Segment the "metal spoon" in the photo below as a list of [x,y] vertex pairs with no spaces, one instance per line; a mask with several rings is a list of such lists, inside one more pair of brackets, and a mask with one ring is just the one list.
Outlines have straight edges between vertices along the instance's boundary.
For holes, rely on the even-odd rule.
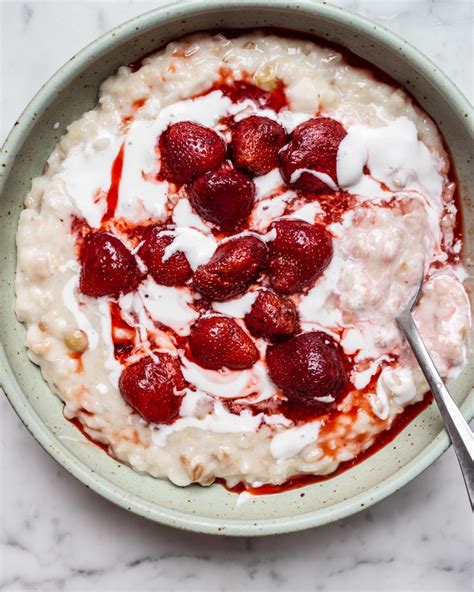
[[431,357],[417,329],[412,313],[421,293],[424,279],[424,273],[422,273],[421,279],[416,291],[409,300],[396,318],[396,322],[408,341],[433,394],[438,406],[448,434],[457,456],[462,472],[472,507],[474,511],[474,435],[452,398],[435,366]]

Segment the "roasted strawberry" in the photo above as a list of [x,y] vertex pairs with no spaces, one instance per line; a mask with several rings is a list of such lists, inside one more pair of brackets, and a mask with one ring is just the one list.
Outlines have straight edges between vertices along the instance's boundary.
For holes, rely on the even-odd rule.
[[288,399],[288,408],[299,409],[314,413],[326,413],[334,407],[343,392],[348,380],[344,355],[339,346],[330,336],[323,332],[318,331],[300,334],[284,342],[271,346],[267,349],[266,358],[269,374],[271,379]]
[[258,350],[251,339],[232,318],[222,316],[213,315],[201,317],[192,327],[189,339],[190,352],[198,364],[205,368],[216,370],[223,368],[235,370],[250,368],[259,358]]
[[253,207],[255,195],[255,188],[253,182],[242,172],[235,169],[227,163],[216,170],[197,178],[189,189],[190,202],[201,217],[214,224],[224,233],[228,233],[238,230],[244,223],[248,217]]
[[245,80],[235,81],[230,84],[218,86],[224,95],[230,98],[232,102],[236,103],[244,101],[247,99],[254,101],[259,106],[263,108],[269,108],[277,112],[283,108],[288,106],[283,84],[277,83],[276,88],[271,91],[267,91]]
[[266,174],[279,165],[278,155],[279,151],[286,142],[286,133],[282,126],[273,120],[266,117],[255,116],[251,116],[236,123],[232,132],[232,141],[233,159],[236,166],[247,171],[249,173],[258,176]]
[[165,249],[174,241],[174,236],[171,231],[163,229],[159,227],[151,227],[145,235],[144,242],[138,253],[140,257],[144,262],[153,278],[157,283],[167,286],[182,286],[192,277],[192,270],[184,253],[180,251],[173,253],[168,259],[164,260],[165,254]]
[[257,291],[257,296],[249,312],[244,318],[247,328],[254,337],[262,337],[272,340],[280,340],[292,336],[300,330],[297,310],[295,305],[292,300],[281,296],[270,290],[265,289]]
[[135,290],[143,279],[143,275],[140,270],[134,256],[118,238],[108,232],[98,232],[88,236],[82,248],[81,255],[82,268],[80,278],[80,292],[93,297],[110,296],[118,296]]
[[194,288],[207,298],[217,301],[228,300],[246,292],[249,286],[257,279],[264,264],[267,254],[267,248],[264,242],[255,237],[250,235],[230,239],[220,244],[208,263],[199,266],[194,275],[193,282]]
[[156,351],[152,356],[146,356],[125,368],[122,373],[119,382],[119,389],[122,396],[129,405],[147,421],[155,423],[166,423],[175,418],[179,411],[182,397],[179,392],[185,388],[185,383],[182,375],[178,358],[170,354]]
[[299,220],[282,219],[273,223],[269,230],[276,229],[276,238],[268,243],[269,255],[267,261],[267,270],[271,284],[275,291],[284,294],[289,294],[299,291],[308,286],[321,274],[328,265],[332,257],[333,252],[331,235],[322,225],[314,224]]
[[339,145],[347,133],[342,125],[334,119],[328,118],[317,118],[302,123],[294,130],[291,140],[285,149],[280,153],[281,171],[284,180],[291,186],[310,193],[331,193],[334,189],[321,179],[309,172],[302,172],[303,168],[329,177],[329,184],[337,184],[337,177],[336,162]]
[[227,149],[225,142],[214,130],[192,122],[186,121],[170,125],[161,136],[159,142],[161,162],[160,176],[169,181],[180,184],[189,183],[204,173],[214,170],[222,164],[226,157]]

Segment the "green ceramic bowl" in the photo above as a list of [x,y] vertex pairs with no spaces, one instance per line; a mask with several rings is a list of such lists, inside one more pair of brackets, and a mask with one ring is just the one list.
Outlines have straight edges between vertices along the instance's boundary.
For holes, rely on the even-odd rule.
[[[63,418],[61,403],[49,390],[36,366],[29,361],[23,344],[25,331],[14,315],[15,236],[18,217],[32,178],[41,174],[44,163],[66,126],[95,104],[99,84],[122,64],[130,62],[180,36],[197,30],[273,26],[309,33],[342,45],[381,68],[407,87],[438,124],[452,153],[460,184],[466,237],[471,237],[465,255],[473,254],[474,225],[471,196],[474,183],[470,161],[472,141],[469,131],[470,107],[455,85],[426,58],[400,38],[368,21],[335,7],[306,0],[290,4],[282,0],[191,0],[172,3],[123,24],[94,42],[65,64],[45,85],[31,102],[15,125],[4,146],[1,183],[4,189],[0,204],[0,256],[1,260],[0,309],[1,344],[0,355],[0,381],[18,415],[35,438],[58,462],[85,484],[113,502],[138,514],[168,525],[202,532],[249,536],[288,532],[319,525],[345,517],[386,497],[418,475],[439,457],[449,443],[436,407],[431,405],[389,445],[359,465],[332,479],[274,496],[260,496],[238,507],[235,496],[220,486],[178,488],[168,482],[141,475],[114,460],[84,438],[78,430]],[[465,416],[473,416],[473,396],[468,394],[474,375],[474,367],[472,363],[450,387]]]

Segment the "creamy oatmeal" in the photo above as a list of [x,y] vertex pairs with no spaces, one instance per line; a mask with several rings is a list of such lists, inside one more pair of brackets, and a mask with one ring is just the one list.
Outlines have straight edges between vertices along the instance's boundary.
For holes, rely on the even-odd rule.
[[49,158],[43,175],[33,181],[18,228],[17,315],[27,326],[26,346],[52,389],[63,400],[65,417],[79,420],[87,434],[133,468],[182,486],[195,482],[206,485],[221,477],[230,487],[240,482],[256,487],[264,483],[281,484],[297,474],[327,475],[371,446],[408,406],[423,399],[427,386],[393,319],[417,284],[424,265],[426,284],[414,317],[442,376],[454,377],[465,363],[471,320],[460,257],[461,245],[449,161],[435,124],[403,91],[380,81],[368,70],[349,65],[338,51],[307,41],[263,33],[251,33],[230,39],[222,35],[199,34],[172,43],[134,67],[125,66],[102,84],[97,107],[70,125]]

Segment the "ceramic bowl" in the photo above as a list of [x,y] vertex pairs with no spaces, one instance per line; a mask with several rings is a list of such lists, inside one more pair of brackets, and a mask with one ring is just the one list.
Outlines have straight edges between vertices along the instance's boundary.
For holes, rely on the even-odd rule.
[[[463,204],[464,236],[470,238],[465,255],[473,252],[474,229],[471,198],[474,182],[469,161],[472,140],[469,133],[470,107],[453,83],[417,50],[388,31],[364,19],[335,7],[310,1],[289,4],[282,0],[191,0],[166,5],[123,24],[103,36],[72,58],[49,80],[30,103],[14,127],[4,147],[1,179],[3,190],[0,206],[0,258],[1,264],[0,309],[1,346],[0,355],[0,381],[11,403],[26,427],[51,456],[86,485],[118,505],[150,519],[172,526],[203,532],[246,536],[280,533],[312,527],[342,518],[369,506],[394,492],[422,472],[449,446],[436,406],[432,405],[416,418],[394,441],[362,463],[332,479],[277,495],[256,497],[244,504],[236,506],[237,497],[220,486],[179,488],[166,481],[138,474],[113,459],[83,437],[75,427],[64,419],[60,400],[52,395],[36,366],[29,361],[24,345],[25,329],[14,316],[15,233],[22,203],[33,177],[40,175],[45,161],[66,126],[95,104],[99,85],[123,63],[128,63],[174,39],[193,31],[226,28],[280,27],[308,33],[341,45],[374,64],[402,83],[439,125],[453,156]],[[473,382],[474,367],[472,363],[450,387],[465,416],[472,417],[473,397],[467,394]]]

